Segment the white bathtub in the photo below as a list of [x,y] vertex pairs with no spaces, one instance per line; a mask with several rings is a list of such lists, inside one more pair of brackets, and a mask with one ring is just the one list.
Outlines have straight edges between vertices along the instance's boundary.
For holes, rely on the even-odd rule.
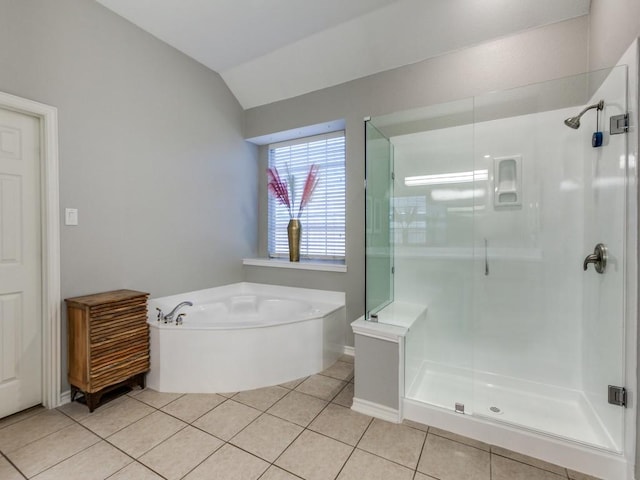
[[[149,300],[148,322],[150,326],[151,366],[146,382],[149,387],[162,392],[203,393],[232,392],[279,384],[319,372],[331,365],[342,354],[345,323],[345,293],[248,283],[238,283],[219,287]],[[186,314],[181,324],[157,322],[157,307],[166,314],[182,301],[190,301],[194,305],[181,308],[179,312]]]

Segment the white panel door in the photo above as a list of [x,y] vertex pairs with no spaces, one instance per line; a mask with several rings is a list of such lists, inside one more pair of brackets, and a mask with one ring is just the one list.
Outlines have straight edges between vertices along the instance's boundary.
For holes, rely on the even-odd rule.
[[42,394],[41,339],[41,260],[39,119],[0,108],[0,418],[41,403]]

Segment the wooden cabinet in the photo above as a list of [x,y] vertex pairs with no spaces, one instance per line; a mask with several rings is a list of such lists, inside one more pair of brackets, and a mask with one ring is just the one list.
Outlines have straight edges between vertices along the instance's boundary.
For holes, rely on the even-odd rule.
[[68,323],[68,381],[70,382],[72,402],[79,391],[83,392],[90,411],[94,410],[103,394],[121,386],[139,384],[143,389],[145,375],[149,368],[149,330],[147,321],[147,293],[130,290],[118,290],[109,292],[66,299]]

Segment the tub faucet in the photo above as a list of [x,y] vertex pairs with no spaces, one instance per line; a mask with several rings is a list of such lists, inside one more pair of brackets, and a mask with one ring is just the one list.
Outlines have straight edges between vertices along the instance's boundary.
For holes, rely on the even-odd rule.
[[158,321],[162,320],[166,323],[172,323],[175,315],[179,309],[185,306],[193,306],[193,303],[189,301],[184,301],[175,306],[172,311],[167,314],[163,314],[161,310],[158,307]]

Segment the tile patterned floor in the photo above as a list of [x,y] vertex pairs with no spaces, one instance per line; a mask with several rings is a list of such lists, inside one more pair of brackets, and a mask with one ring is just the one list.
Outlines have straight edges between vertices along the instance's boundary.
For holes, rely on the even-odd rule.
[[149,389],[135,390],[104,405],[91,414],[84,405],[72,403],[51,411],[35,408],[0,420],[0,480],[41,480],[146,480],[158,479],[287,480],[292,479],[325,480],[586,480],[593,478],[539,460],[433,428],[409,422],[396,425],[353,412],[350,408],[354,391],[352,358],[346,356],[321,374],[280,385],[251,391],[216,395],[159,393]]

